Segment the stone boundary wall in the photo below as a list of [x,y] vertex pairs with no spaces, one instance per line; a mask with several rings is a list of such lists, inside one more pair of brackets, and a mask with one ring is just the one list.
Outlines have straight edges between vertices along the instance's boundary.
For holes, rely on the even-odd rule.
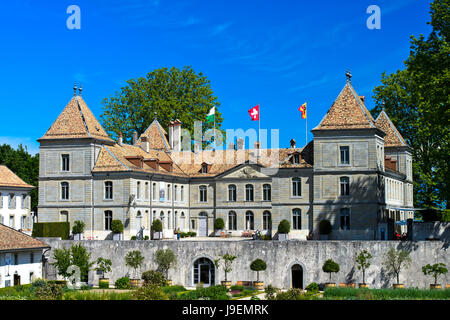
[[[153,258],[155,253],[158,249],[172,249],[176,255],[178,262],[177,266],[169,271],[169,278],[176,284],[193,287],[193,263],[197,258],[206,257],[213,260],[226,253],[230,253],[238,257],[233,263],[233,270],[228,274],[228,278],[233,284],[237,281],[256,281],[256,273],[250,270],[249,265],[255,258],[261,258],[267,262],[267,270],[260,273],[260,279],[264,281],[265,286],[270,284],[279,288],[291,288],[291,267],[296,264],[302,265],[303,271],[303,287],[312,282],[323,283],[328,282],[329,275],[322,271],[322,265],[329,257],[340,264],[340,272],[332,275],[332,282],[341,283],[362,282],[362,276],[354,262],[354,258],[357,253],[364,249],[368,250],[373,256],[371,267],[366,272],[366,282],[373,288],[391,287],[395,281],[395,277],[390,277],[382,266],[383,256],[390,248],[402,249],[409,251],[413,262],[410,268],[401,272],[399,281],[409,287],[428,288],[433,281],[432,277],[425,277],[421,270],[422,266],[439,262],[443,262],[450,268],[449,254],[448,250],[450,242],[432,241],[300,241],[296,240],[278,241],[199,241],[192,240],[174,241],[167,240],[155,241],[114,241],[110,240],[98,241],[85,241],[57,240],[48,238],[44,240],[54,249],[58,248],[67,247],[80,242],[92,253],[92,260],[96,260],[99,256],[113,260],[113,271],[106,276],[110,278],[111,285],[118,278],[128,275],[133,276],[132,270],[125,266],[124,258],[127,252],[134,250],[140,250],[145,257],[144,264],[141,271],[158,268]],[[91,283],[98,284],[98,275],[93,271],[88,275]],[[224,278],[224,271],[220,268],[216,275],[216,285]],[[443,284],[450,283],[450,275],[448,274],[439,278],[438,282]],[[57,273],[52,266],[48,264],[50,278]],[[52,251],[46,254],[50,263],[54,261]]]

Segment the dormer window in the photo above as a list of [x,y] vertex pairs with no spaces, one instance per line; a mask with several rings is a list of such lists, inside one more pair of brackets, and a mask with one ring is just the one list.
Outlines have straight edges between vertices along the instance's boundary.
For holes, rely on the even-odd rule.
[[208,165],[206,164],[202,164],[201,173],[205,174],[208,173]]
[[296,154],[294,154],[292,158],[293,164],[300,164],[300,156],[297,152]]

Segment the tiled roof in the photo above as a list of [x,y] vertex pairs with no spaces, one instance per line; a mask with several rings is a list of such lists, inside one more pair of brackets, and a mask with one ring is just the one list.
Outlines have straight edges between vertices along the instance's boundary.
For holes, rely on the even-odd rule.
[[26,183],[13,172],[10,169],[3,165],[0,165],[0,187],[9,187],[30,188],[35,188],[35,187]]
[[146,130],[139,138],[135,144],[140,145],[141,141],[141,137],[147,137],[148,143],[149,141],[150,149],[163,150],[169,151],[170,147],[166,137],[167,133],[157,120],[155,119]]
[[84,101],[81,96],[74,96],[69,102],[64,109],[44,135],[44,136],[38,140],[57,139],[91,138],[95,138],[112,142],[112,141],[102,127]]
[[0,251],[15,250],[19,249],[38,248],[47,248],[50,246],[45,243],[39,240],[33,238],[23,233],[6,226],[0,223]]
[[376,119],[375,123],[377,127],[387,134],[384,138],[384,142],[385,147],[396,146],[407,146],[405,141],[384,110],[383,110]]
[[356,93],[350,82],[348,81],[322,120],[319,125],[312,130],[322,130],[345,129],[358,129],[375,128],[374,120],[364,103]]

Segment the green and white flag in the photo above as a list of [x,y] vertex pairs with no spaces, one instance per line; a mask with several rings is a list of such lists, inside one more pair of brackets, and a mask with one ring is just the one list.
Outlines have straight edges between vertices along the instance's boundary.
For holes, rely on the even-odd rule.
[[212,107],[206,117],[206,123],[214,122],[215,114],[215,107]]

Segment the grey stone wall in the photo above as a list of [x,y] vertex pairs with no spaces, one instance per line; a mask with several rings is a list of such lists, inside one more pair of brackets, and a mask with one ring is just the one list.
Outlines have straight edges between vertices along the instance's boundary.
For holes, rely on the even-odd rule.
[[438,239],[444,241],[450,242],[450,222],[428,222],[424,223],[412,223],[412,239],[415,240]]
[[[175,252],[178,260],[178,266],[168,272],[173,283],[193,287],[192,271],[194,261],[200,257],[206,257],[213,260],[226,253],[231,253],[238,257],[233,263],[233,271],[227,275],[232,282],[256,280],[256,273],[250,270],[249,265],[255,258],[261,258],[267,262],[267,270],[259,274],[265,285],[271,285],[282,288],[291,288],[291,267],[297,263],[303,267],[303,282],[305,286],[312,282],[323,283],[328,282],[328,274],[324,273],[321,268],[324,262],[330,258],[339,263],[341,272],[333,275],[332,282],[361,282],[361,273],[357,268],[354,262],[354,258],[357,253],[364,249],[368,250],[373,256],[371,267],[366,271],[366,281],[372,288],[389,287],[395,282],[394,277],[390,277],[382,266],[383,256],[390,248],[402,249],[409,251],[413,262],[410,268],[401,272],[399,281],[407,287],[427,288],[434,280],[429,277],[425,277],[421,270],[423,265],[441,262],[450,265],[448,250],[450,242],[430,241],[410,242],[386,241],[222,241],[161,241],[80,241],[92,254],[92,259],[96,260],[99,256],[113,260],[113,271],[107,275],[112,283],[118,278],[126,275],[133,271],[125,266],[124,259],[126,253],[132,250],[140,250],[145,258],[144,265],[141,271],[158,268],[153,260],[156,250],[169,248]],[[79,241],[62,241],[45,239],[47,243],[54,249],[64,247],[69,247]],[[225,278],[221,268],[216,275],[216,284]],[[449,274],[439,279],[440,284],[450,283]],[[90,281],[97,284],[98,278],[94,271],[90,273]],[[53,262],[53,253],[49,251],[49,263]],[[51,269],[48,274],[54,274]]]

